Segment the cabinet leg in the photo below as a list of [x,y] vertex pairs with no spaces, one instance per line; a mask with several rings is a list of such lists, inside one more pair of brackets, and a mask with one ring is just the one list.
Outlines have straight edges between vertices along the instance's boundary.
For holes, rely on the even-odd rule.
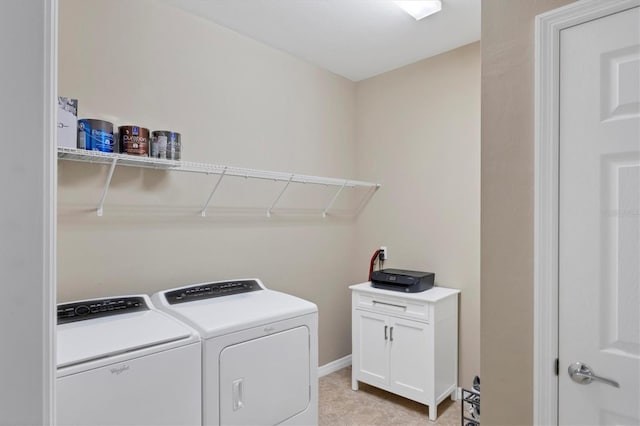
[[429,410],[429,420],[433,422],[435,422],[437,417],[437,405],[435,404],[431,405],[428,405]]
[[352,384],[351,386],[353,391],[358,391],[359,387],[358,382],[357,380],[352,378]]
[[458,396],[457,389],[453,389],[455,390],[451,393],[450,397],[452,401],[456,401],[458,398]]

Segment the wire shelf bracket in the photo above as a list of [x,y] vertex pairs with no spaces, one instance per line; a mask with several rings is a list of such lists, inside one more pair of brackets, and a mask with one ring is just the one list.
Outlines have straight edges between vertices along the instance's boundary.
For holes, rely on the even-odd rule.
[[209,205],[211,200],[213,197],[226,173],[227,169],[227,167],[225,167],[217,181],[215,185],[206,202],[201,211],[201,215],[202,217],[206,217],[206,210]]
[[322,217],[326,219],[328,212],[340,195],[347,183],[346,179],[345,182],[340,186],[338,190],[327,206],[323,211],[322,213]]
[[97,215],[101,217],[103,214],[103,210],[104,204],[112,178],[114,173],[118,158],[113,158],[103,190],[97,209]]
[[292,173],[286,184],[268,209],[266,213],[267,217],[271,217],[272,210],[285,192],[286,191],[295,175],[293,174]]

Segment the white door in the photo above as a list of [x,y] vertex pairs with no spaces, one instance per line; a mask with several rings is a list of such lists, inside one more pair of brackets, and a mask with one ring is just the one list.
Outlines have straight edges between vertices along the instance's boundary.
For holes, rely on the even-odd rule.
[[373,385],[378,385],[383,386],[389,383],[389,362],[388,351],[389,325],[386,316],[365,311],[357,310],[355,318],[357,322],[357,349],[356,355],[358,358],[356,363],[360,377]]
[[[560,117],[559,260],[559,425],[640,425],[640,76],[640,8],[636,7],[560,31]],[[588,378],[588,369],[602,380]],[[568,373],[573,364],[576,371],[573,378]]]
[[428,324],[391,317],[390,322],[390,382],[392,389],[405,396],[413,399],[422,401],[427,397],[433,398],[433,395],[427,395],[428,388],[427,384],[428,378],[432,379],[434,375],[427,373],[433,369],[433,360],[431,356],[432,350],[427,342],[433,341],[427,336],[431,329]]

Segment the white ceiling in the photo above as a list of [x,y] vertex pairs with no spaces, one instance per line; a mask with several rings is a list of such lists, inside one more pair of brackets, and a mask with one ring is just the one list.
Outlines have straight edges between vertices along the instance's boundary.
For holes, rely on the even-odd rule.
[[354,81],[358,81],[479,40],[480,36],[480,0],[442,0],[442,11],[419,21],[413,19],[389,0],[165,0],[178,7],[305,60]]

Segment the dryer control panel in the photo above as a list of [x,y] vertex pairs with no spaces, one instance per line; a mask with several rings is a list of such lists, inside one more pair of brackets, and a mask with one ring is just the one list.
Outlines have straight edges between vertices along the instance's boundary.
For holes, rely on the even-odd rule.
[[144,311],[149,309],[143,297],[134,296],[132,297],[122,297],[114,298],[89,300],[57,305],[57,316],[58,324],[63,324],[83,320],[93,319],[113,315],[140,311]]
[[187,287],[175,290],[165,293],[166,300],[170,305],[188,302],[212,298],[232,295],[261,290],[263,289],[255,280],[241,280],[239,281],[230,281],[205,284],[199,284],[191,287]]

